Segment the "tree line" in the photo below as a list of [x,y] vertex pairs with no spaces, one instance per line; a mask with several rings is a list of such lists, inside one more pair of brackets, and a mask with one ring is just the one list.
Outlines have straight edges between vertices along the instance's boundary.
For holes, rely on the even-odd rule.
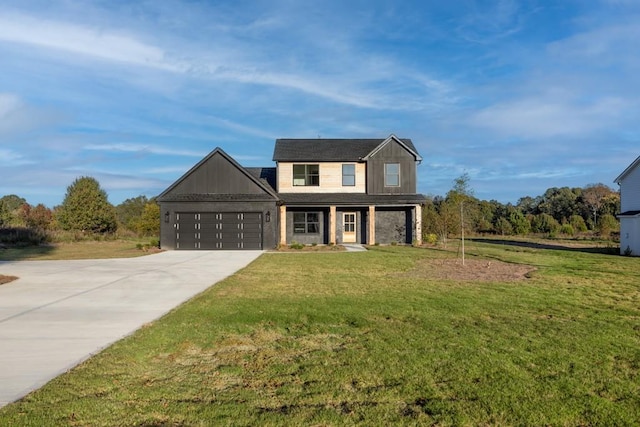
[[619,230],[619,222],[615,215],[620,211],[620,196],[618,192],[601,183],[588,185],[580,188],[554,187],[547,189],[544,194],[536,197],[527,196],[520,198],[515,205],[510,203],[504,204],[494,200],[479,200],[475,196],[467,173],[455,180],[451,190],[444,196],[428,197],[422,215],[424,241],[443,241],[452,236],[459,236],[464,228],[465,233],[478,235],[491,234],[504,236],[537,234],[549,237],[564,236],[568,237],[583,236],[596,236],[607,239],[614,237]]
[[[58,238],[76,240],[80,238],[119,234],[125,236],[158,237],[160,226],[160,208],[153,198],[149,199],[145,196],[140,196],[126,200],[117,206],[112,205],[108,200],[108,196],[97,180],[91,177],[79,177],[68,187],[62,204],[51,209],[42,204],[32,206],[23,198],[16,195],[7,195],[0,198],[0,229],[5,229],[0,237],[6,243],[12,240],[25,240],[25,236],[32,243],[40,243]],[[20,232],[26,230],[30,233]]]
[[[619,223],[615,215],[620,209],[620,194],[604,184],[592,184],[581,188],[555,187],[547,189],[544,194],[536,197],[527,196],[520,198],[516,204],[482,200],[475,197],[468,174],[464,174],[455,180],[451,189],[445,196],[431,196],[427,198],[422,213],[423,237],[425,241],[434,243],[461,234],[462,230],[469,235],[481,235],[492,234],[504,236],[537,234],[550,237],[561,236],[597,236],[608,239],[619,231]],[[62,204],[51,209],[41,204],[33,206],[17,195],[7,195],[0,198],[0,232],[0,243],[7,242],[7,230],[25,229],[30,231],[29,238],[33,244],[66,236],[75,239],[100,235],[113,235],[117,232],[120,236],[159,237],[160,223],[160,209],[155,200],[142,195],[128,199],[116,206],[109,203],[106,191],[102,189],[98,181],[91,177],[79,177],[68,188]]]

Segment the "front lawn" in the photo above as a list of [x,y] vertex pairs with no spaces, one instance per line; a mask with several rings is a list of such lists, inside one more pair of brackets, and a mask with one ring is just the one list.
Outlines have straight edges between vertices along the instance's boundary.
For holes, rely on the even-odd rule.
[[150,253],[139,248],[142,245],[139,240],[119,240],[97,241],[86,240],[88,241],[66,242],[28,246],[12,247],[0,247],[0,261],[35,260],[61,260],[84,259],[127,258],[141,256]]
[[[451,260],[457,253],[410,247],[375,247],[364,253],[267,253],[247,267],[151,325],[144,328],[18,402],[0,410],[1,425],[461,425],[640,425],[640,260],[568,249],[558,250],[499,245],[487,242],[471,244],[466,253],[470,264],[463,267]],[[512,265],[521,273],[512,276],[470,275],[464,269],[491,269],[493,264]]]

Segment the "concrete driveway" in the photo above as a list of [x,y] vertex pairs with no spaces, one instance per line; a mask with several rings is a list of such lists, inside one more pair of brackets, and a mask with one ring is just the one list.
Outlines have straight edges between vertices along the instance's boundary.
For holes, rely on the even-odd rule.
[[158,318],[183,302],[247,265],[260,255],[262,251],[170,251],[138,258],[97,260],[0,262],[0,274],[18,276],[19,280],[0,286],[0,407],[20,398],[114,342],[130,334],[145,324]]

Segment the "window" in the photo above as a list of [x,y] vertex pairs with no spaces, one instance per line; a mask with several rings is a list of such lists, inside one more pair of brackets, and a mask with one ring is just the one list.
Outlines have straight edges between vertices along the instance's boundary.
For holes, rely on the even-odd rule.
[[344,213],[343,220],[343,228],[344,232],[349,233],[355,233],[356,225],[356,214],[354,213]]
[[345,186],[355,186],[355,164],[343,164],[342,167],[342,185]]
[[315,234],[319,233],[319,214],[316,212],[293,212],[293,230],[295,234]]
[[385,185],[390,187],[395,186],[395,187],[400,186],[400,163],[385,163]]
[[319,186],[319,164],[300,164],[298,165],[293,165],[293,186]]

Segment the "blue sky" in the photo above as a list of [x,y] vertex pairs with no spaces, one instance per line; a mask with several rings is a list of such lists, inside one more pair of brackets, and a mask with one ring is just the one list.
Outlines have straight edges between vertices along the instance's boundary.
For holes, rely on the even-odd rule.
[[468,172],[476,197],[515,203],[520,197],[541,195],[548,187],[578,186],[601,182],[616,188],[612,180],[640,154],[640,3],[635,0],[571,1],[332,1],[275,0],[263,1],[0,1],[0,195],[17,194],[33,204],[57,205],[63,200],[66,189],[79,175],[96,177],[115,205],[130,197],[157,195],[218,145],[244,166],[271,166],[275,138],[384,138],[391,134],[412,139],[424,159],[418,169],[420,193],[443,196],[458,176]]

